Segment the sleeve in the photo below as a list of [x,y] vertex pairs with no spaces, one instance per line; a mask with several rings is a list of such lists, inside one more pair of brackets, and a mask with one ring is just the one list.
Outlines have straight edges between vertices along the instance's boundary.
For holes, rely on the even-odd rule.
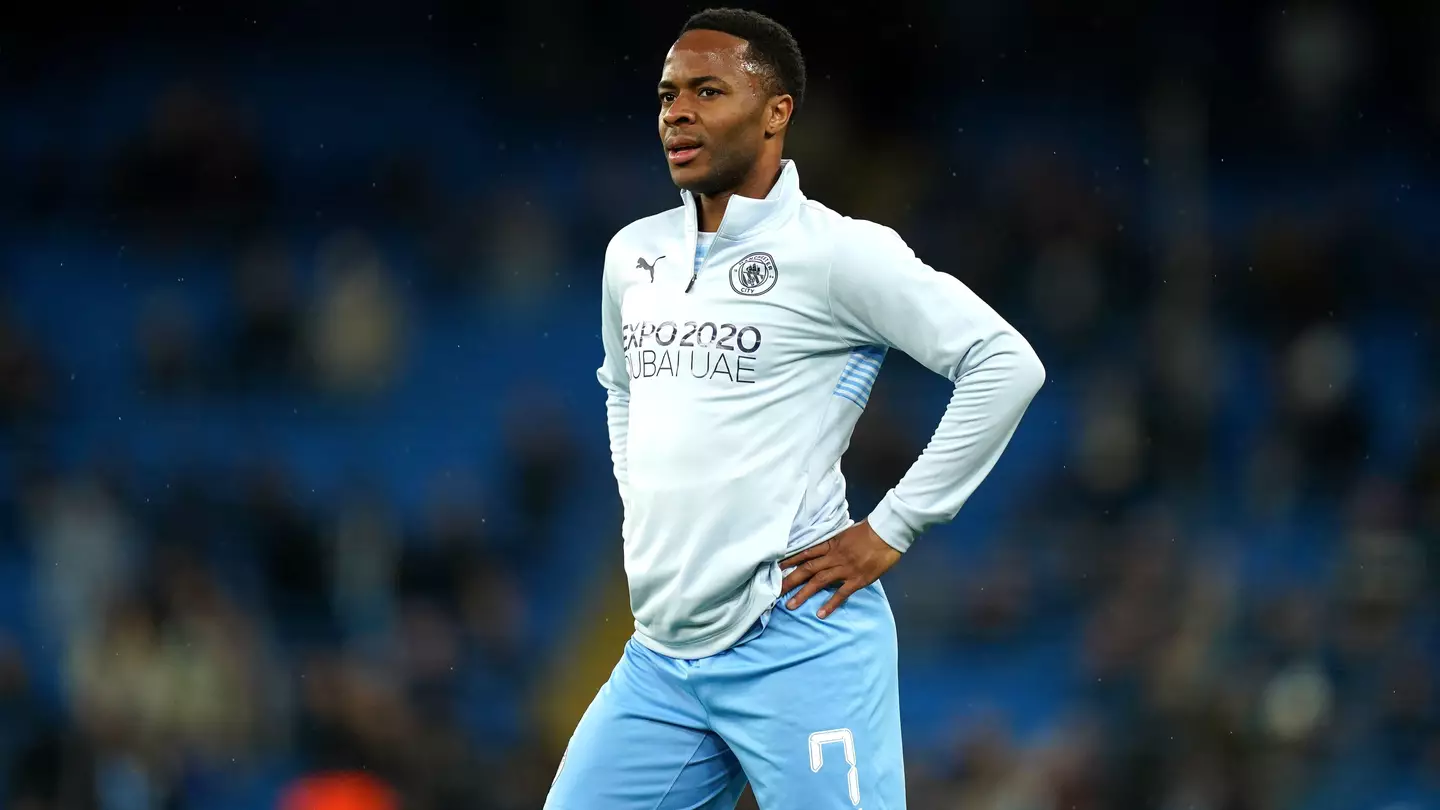
[[997,462],[1046,374],[1030,344],[1006,321],[959,280],[927,266],[893,230],[871,223],[846,219],[849,232],[839,240],[830,273],[828,295],[832,318],[848,346],[881,345],[897,349],[954,383],[954,393],[928,445],[899,483],[885,495],[867,520],[876,534],[902,553],[927,528],[951,520]]
[[602,283],[601,308],[601,335],[604,353],[603,361],[597,372],[597,378],[606,391],[606,414],[613,468],[623,504],[628,501],[628,476],[627,459],[629,399],[629,380],[623,342],[620,304],[609,278],[608,249],[606,267]]

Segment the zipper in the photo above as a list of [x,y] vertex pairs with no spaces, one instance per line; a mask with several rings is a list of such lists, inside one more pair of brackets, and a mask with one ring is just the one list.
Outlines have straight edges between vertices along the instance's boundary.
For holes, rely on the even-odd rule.
[[698,202],[692,195],[686,198],[687,203],[686,234],[689,260],[692,264],[692,272],[683,294],[689,294],[693,289],[698,279],[699,273],[709,262],[718,240],[718,229],[711,239],[711,245],[704,258],[698,265],[694,264],[694,258],[698,249],[699,233],[698,221],[699,209]]
[[692,265],[692,274],[682,294],[689,294],[695,283],[699,268],[695,263],[696,250],[698,249],[698,229],[699,201],[691,194],[686,196],[686,204],[685,232],[687,248],[686,261]]
[[[698,278],[699,272],[709,263],[716,248],[716,243],[718,240],[718,231],[712,236],[710,246],[705,256],[698,265],[694,265],[690,279],[684,291],[685,294],[690,293],[694,286]],[[694,251],[698,249],[698,226],[694,238],[694,245],[691,253],[693,262]]]

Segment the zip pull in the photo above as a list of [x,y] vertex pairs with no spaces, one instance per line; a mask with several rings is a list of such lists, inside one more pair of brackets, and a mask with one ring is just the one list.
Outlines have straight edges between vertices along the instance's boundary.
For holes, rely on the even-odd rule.
[[698,271],[694,271],[689,282],[686,287],[684,292],[688,294],[692,289],[698,277]]

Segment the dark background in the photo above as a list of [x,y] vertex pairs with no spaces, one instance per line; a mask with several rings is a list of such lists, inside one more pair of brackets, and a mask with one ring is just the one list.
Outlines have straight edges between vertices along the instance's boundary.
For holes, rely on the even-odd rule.
[[[654,87],[665,52],[693,5],[316,2],[176,3],[27,4],[0,23],[0,797],[15,810],[538,808],[573,724],[617,658],[630,625],[599,384],[598,294],[604,242],[626,222],[679,203],[656,142]],[[1440,545],[1440,193],[1434,149],[1440,125],[1440,5],[1433,3],[1083,3],[764,4],[796,33],[810,64],[810,93],[787,146],[811,198],[896,228],[929,263],[966,281],[1032,340],[1051,375],[1000,464],[953,525],[930,532],[886,579],[900,627],[910,806],[922,810],[1392,810],[1440,807],[1437,568]],[[945,383],[898,355],[887,363],[844,466],[860,518],[918,454],[946,401]]]

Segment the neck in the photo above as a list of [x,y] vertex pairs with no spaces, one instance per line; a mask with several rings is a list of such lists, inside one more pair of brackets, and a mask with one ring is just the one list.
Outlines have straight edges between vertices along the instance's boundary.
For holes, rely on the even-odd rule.
[[754,199],[764,199],[779,179],[781,168],[779,155],[771,159],[762,159],[755,164],[742,182],[732,189],[712,194],[696,194],[699,224],[699,230],[703,232],[714,232],[718,231],[731,197],[737,195]]

